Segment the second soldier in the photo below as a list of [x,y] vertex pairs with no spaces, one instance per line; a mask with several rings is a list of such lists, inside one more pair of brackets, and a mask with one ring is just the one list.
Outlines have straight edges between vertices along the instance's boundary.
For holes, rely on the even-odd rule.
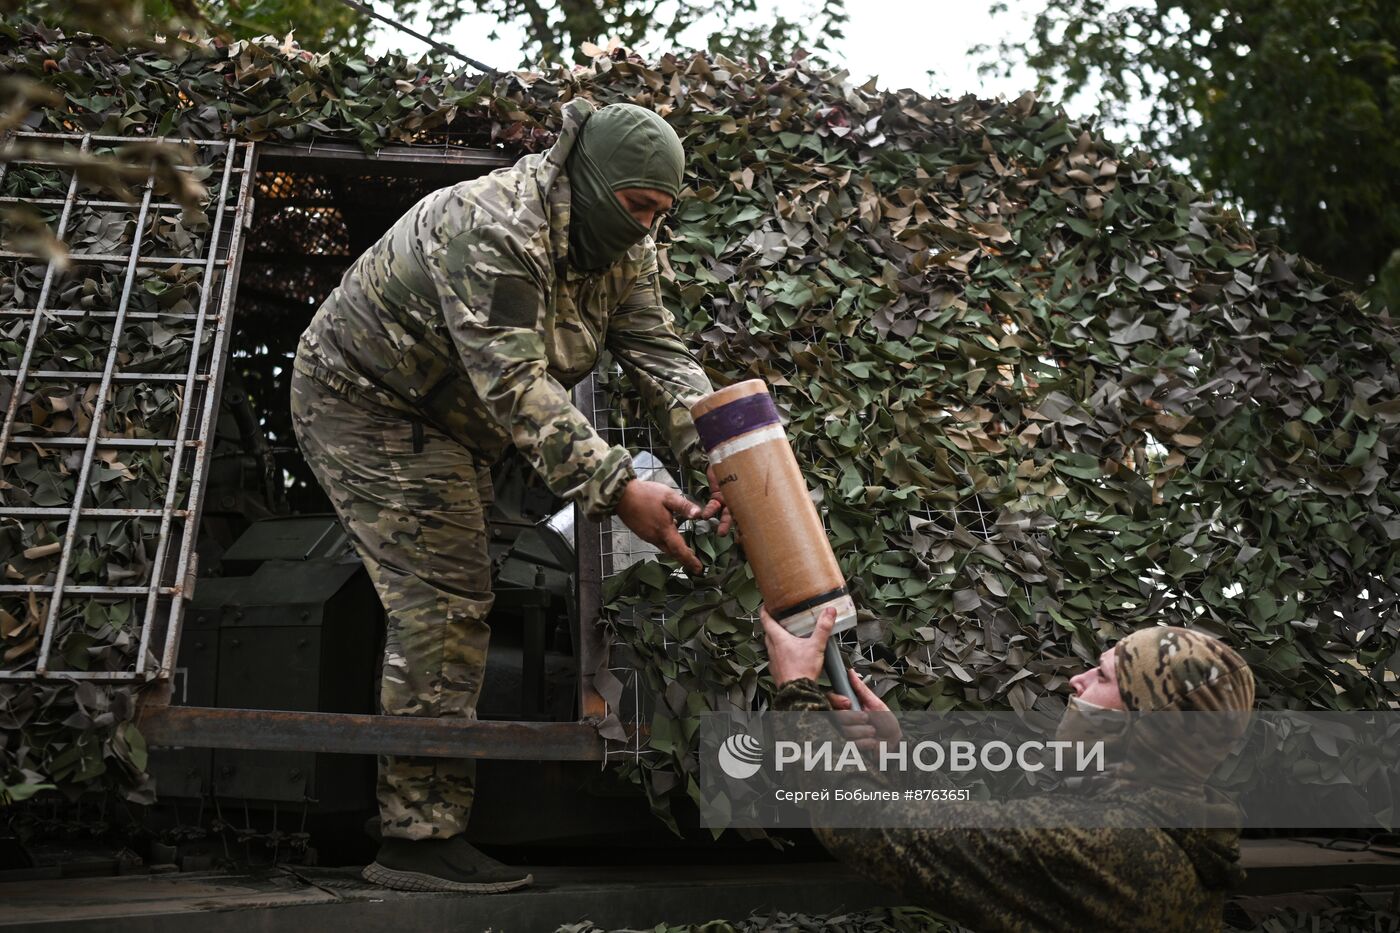
[[[676,133],[656,113],[626,103],[600,109],[578,99],[563,105],[561,131],[554,147],[487,176],[438,190],[418,203],[352,265],[300,339],[292,382],[292,419],[303,452],[368,569],[389,619],[380,697],[385,714],[474,718],[488,651],[491,578],[487,548],[492,464],[509,446],[518,449],[556,495],[579,504],[594,520],[613,515],[693,572],[701,567],[676,530],[675,519],[720,516],[724,503],[716,496],[703,509],[664,484],[637,479],[627,450],[606,443],[570,401],[569,388],[591,372],[604,346],[620,364],[687,467],[704,468],[688,407],[712,388],[661,303],[656,248],[649,233],[682,189],[683,151]],[[375,883],[406,890],[495,892],[530,884],[530,875],[485,857],[462,839],[474,798],[472,764],[469,760],[381,758],[378,785],[382,847],[364,876]]]

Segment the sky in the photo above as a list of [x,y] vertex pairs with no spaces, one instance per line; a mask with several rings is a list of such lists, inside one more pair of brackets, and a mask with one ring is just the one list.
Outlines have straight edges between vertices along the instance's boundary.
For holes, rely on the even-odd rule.
[[[1028,18],[1041,6],[1033,0],[1008,0],[1009,12],[993,18],[987,4],[955,0],[847,0],[848,21],[845,38],[835,43],[833,58],[849,70],[857,85],[876,75],[880,86],[956,95],[972,92],[985,97],[1003,96],[1013,98],[1034,85],[1034,75],[1023,68],[1008,78],[980,76],[971,49],[978,44],[996,45],[1003,37],[1022,35],[1029,31]],[[435,38],[473,58],[499,68],[513,68],[519,63],[523,32],[516,27],[498,24],[492,17],[475,15]],[[428,50],[424,43],[384,26],[373,36],[369,50],[375,54],[397,50],[416,56]],[[808,0],[760,0],[768,8],[796,19],[813,6]],[[683,46],[699,47],[718,24],[712,21],[698,24],[681,37]],[[493,28],[500,34],[494,41],[487,37]],[[424,32],[425,26],[417,22],[409,24]]]

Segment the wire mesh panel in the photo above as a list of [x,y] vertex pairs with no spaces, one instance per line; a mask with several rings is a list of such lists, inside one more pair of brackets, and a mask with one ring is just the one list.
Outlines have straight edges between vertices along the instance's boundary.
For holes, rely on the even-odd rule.
[[[675,468],[672,455],[615,366],[600,365],[576,399],[580,406],[591,405],[591,421],[602,438],[610,444],[621,444],[632,452],[638,478],[661,482],[689,491],[684,472]],[[639,674],[640,662],[626,642],[615,638],[599,646],[599,657],[584,659],[591,673],[593,664],[602,662],[595,682],[605,707],[602,711],[605,721],[615,716],[626,738],[615,736],[605,749],[605,760],[654,755],[644,740],[642,725],[650,721],[654,703]],[[600,523],[580,522],[580,533],[596,535],[595,547],[580,547],[580,560],[594,560],[600,591],[605,591],[611,580],[638,562],[654,559],[657,549],[638,538],[616,517]],[[665,619],[667,609],[665,605],[628,606],[623,613],[644,612],[658,622]]]
[[[92,185],[73,167],[77,156],[114,150],[133,141],[115,137],[18,133],[0,151],[0,205],[9,211],[0,263],[0,505],[0,680],[59,678],[130,682],[164,677],[172,666],[192,564],[208,438],[214,421],[227,344],[253,161],[252,144],[229,141],[163,140],[161,150],[151,149],[151,170],[130,203]],[[168,160],[173,146],[182,154],[174,170],[188,174],[205,189],[197,211],[165,199],[156,160]],[[29,222],[14,224],[15,211],[26,211]]]

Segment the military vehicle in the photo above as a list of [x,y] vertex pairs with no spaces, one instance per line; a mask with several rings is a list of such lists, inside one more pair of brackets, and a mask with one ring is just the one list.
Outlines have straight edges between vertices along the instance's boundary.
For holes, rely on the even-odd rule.
[[[19,130],[0,169],[0,204],[30,208],[68,249],[66,260],[19,242],[0,243],[0,296],[5,414],[0,449],[7,487],[0,514],[7,579],[0,583],[0,698],[7,729],[42,704],[73,703],[66,729],[109,745],[75,742],[54,753],[82,777],[121,757],[149,766],[158,800],[141,809],[104,795],[73,800],[39,795],[22,807],[28,835],[0,840],[0,900],[25,907],[0,913],[0,923],[89,923],[111,929],[182,923],[197,909],[203,926],[248,924],[224,909],[290,907],[255,915],[263,928],[301,922],[425,926],[491,916],[524,929],[552,928],[515,911],[516,898],[463,908],[460,899],[390,896],[355,881],[354,866],[370,856],[374,754],[470,755],[483,762],[470,838],[529,861],[632,862],[598,888],[597,877],[561,876],[549,917],[602,917],[621,891],[636,902],[617,925],[741,914],[764,904],[819,910],[892,897],[852,885],[831,865],[782,876],[733,863],[762,860],[775,850],[691,832],[688,848],[651,816],[644,793],[606,765],[653,754],[644,739],[653,702],[625,657],[611,655],[599,622],[605,584],[649,552],[619,528],[580,521],[511,459],[497,466],[493,549],[498,595],[480,720],[464,722],[376,716],[374,695],[383,624],[378,602],[291,437],[286,388],[296,337],[350,262],[425,192],[509,164],[513,156],[479,127],[469,139],[424,131],[422,144],[377,146],[372,154],[349,142],[297,142],[264,124],[223,139],[217,112],[207,138],[181,140],[207,193],[196,210],[184,211],[178,186],[147,184],[126,201],[65,168],[63,154],[130,146],[131,136]],[[1359,884],[1395,885],[1394,850],[1378,841],[1347,851],[1301,842],[1253,844],[1254,895]],[[605,366],[575,389],[575,402],[607,437],[653,457],[648,466],[664,476],[667,460]],[[949,302],[958,276],[1010,238],[997,223],[976,223],[977,232],[945,231],[961,245],[912,270]],[[833,104],[810,135],[779,133],[822,154],[860,128]],[[850,169],[817,165],[812,177],[839,178],[822,210],[876,217],[878,194],[847,203]],[[977,159],[919,180],[966,196],[992,189]],[[766,260],[787,250],[787,217],[772,231],[734,242]],[[228,84],[256,85],[277,70],[243,48]],[[1069,160],[1089,160],[1091,139],[1064,132],[1053,144]],[[930,303],[884,322],[891,334],[944,310]],[[918,134],[928,118],[893,108],[887,130]],[[694,80],[724,83],[731,72],[697,58]],[[114,726],[138,698],[140,739]],[[898,222],[907,235],[920,205],[912,189]],[[703,154],[737,146],[726,123]],[[1105,157],[1091,178],[1110,185],[1118,163]],[[999,114],[1027,118],[1033,103],[997,104]],[[676,866],[698,860],[725,863],[720,874]],[[277,67],[295,72],[306,60],[285,49]],[[995,363],[963,381],[973,395]],[[192,86],[170,93],[196,113]],[[146,114],[146,130],[160,133],[166,114]],[[1132,344],[1155,328],[1130,325]],[[1097,461],[1077,467],[1098,483]],[[622,56],[608,68],[639,68]]]

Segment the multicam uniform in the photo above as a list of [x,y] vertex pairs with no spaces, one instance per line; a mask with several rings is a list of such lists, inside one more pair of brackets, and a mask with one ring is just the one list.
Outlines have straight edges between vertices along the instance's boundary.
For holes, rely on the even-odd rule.
[[[572,404],[567,390],[592,370],[604,346],[624,369],[684,464],[704,466],[687,408],[712,388],[661,304],[655,246],[649,236],[599,274],[582,273],[569,263],[570,187],[565,163],[594,108],[580,99],[564,105],[561,135],[551,149],[479,179],[438,190],[421,200],[351,267],[301,336],[292,383],[292,416],[300,446],[370,572],[390,619],[380,702],[389,714],[474,717],[490,634],[485,620],[492,603],[485,514],[491,502],[490,465],[511,444],[520,450],[555,494],[580,503],[591,519],[610,515],[634,473],[627,450],[606,444]],[[452,836],[464,830],[473,798],[471,762],[401,758],[381,760],[379,788],[383,833],[409,839]]]
[[[1106,805],[1089,796],[1082,801],[1028,799],[994,804],[958,804],[959,808],[994,806],[1001,821],[1033,828],[983,829],[946,827],[833,829],[813,827],[830,852],[868,877],[975,931],[1067,931],[1129,929],[1151,933],[1199,933],[1221,930],[1225,889],[1241,881],[1237,831],[1216,829],[1143,829],[1145,813],[1169,812],[1178,801],[1153,789],[1136,790],[1116,783]],[[1117,680],[1127,709],[1139,711],[1248,711],[1254,702],[1253,676],[1241,657],[1221,641],[1182,628],[1158,627],[1132,633],[1117,645]],[[1232,738],[1217,735],[1218,742],[1196,741],[1160,751],[1177,772],[1204,776],[1223,756]],[[788,711],[830,710],[825,693],[810,678],[783,684],[773,708]],[[1242,731],[1248,715],[1223,719],[1230,728]],[[1077,822],[1074,808],[1084,809]]]

